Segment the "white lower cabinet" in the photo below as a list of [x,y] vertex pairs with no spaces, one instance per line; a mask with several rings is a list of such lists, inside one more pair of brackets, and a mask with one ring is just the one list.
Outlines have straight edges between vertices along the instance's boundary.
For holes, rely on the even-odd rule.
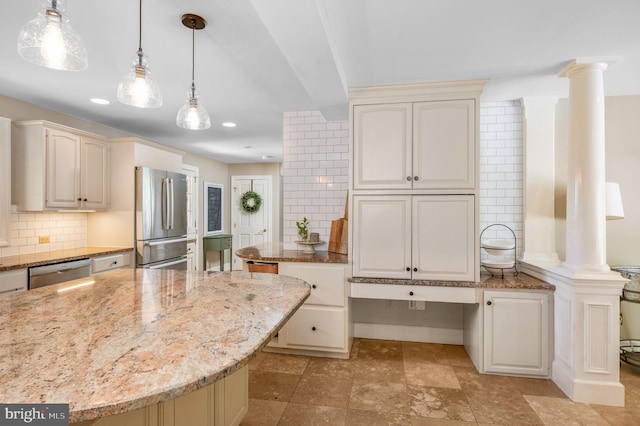
[[483,354],[484,358],[483,366],[484,372],[519,375],[548,376],[549,372],[550,321],[549,294],[542,292],[510,291],[485,291],[482,308],[484,324]]
[[248,367],[246,366],[228,376],[208,386],[174,399],[129,412],[101,418],[96,420],[87,421],[71,424],[77,426],[222,426],[238,426],[248,411]]
[[391,278],[400,279],[458,281],[474,281],[476,271],[474,234],[475,236],[474,195],[390,195],[386,196],[372,195],[354,196],[353,269],[353,277]]
[[28,286],[28,279],[27,268],[22,268],[24,269],[8,270],[10,271],[0,272],[0,295],[10,294],[19,291],[23,291],[27,290]]
[[96,257],[92,258],[91,267],[91,273],[94,274],[113,270],[128,266],[131,264],[131,251],[126,253],[120,253],[111,255],[103,256]]
[[338,358],[348,358],[352,338],[348,325],[348,288],[345,281],[345,265],[309,263],[280,262],[278,266],[280,275],[287,275],[302,279],[311,285],[311,295],[278,333],[278,337],[269,344],[266,350],[281,352],[299,353]]
[[190,271],[196,271],[197,266],[196,257],[197,243],[194,241],[187,243],[187,270]]

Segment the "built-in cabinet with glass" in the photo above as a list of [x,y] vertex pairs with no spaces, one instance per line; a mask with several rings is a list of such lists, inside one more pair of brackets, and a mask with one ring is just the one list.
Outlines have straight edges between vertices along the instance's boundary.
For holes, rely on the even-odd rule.
[[14,122],[12,128],[12,201],[20,211],[71,210],[107,210],[109,195],[109,143],[100,136],[44,121],[29,121],[27,122]]

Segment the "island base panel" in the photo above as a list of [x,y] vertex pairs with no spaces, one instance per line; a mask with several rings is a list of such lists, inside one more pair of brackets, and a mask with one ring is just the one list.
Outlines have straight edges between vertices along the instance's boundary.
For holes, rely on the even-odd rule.
[[179,426],[183,425],[196,426],[238,426],[248,411],[248,367],[245,366],[232,374],[206,387],[174,399],[120,414],[71,424],[71,426]]

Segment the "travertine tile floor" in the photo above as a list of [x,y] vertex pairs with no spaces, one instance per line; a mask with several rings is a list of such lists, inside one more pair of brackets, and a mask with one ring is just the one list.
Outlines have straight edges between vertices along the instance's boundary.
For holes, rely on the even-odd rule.
[[413,426],[432,425],[491,424],[516,425],[640,425],[640,370],[625,365],[621,366],[621,379],[626,388],[626,406],[622,408],[572,403],[550,380],[519,378],[478,374],[462,346],[361,339],[355,339],[351,359],[346,360],[261,353],[249,365],[249,411],[243,422],[242,426],[293,425],[409,425]]

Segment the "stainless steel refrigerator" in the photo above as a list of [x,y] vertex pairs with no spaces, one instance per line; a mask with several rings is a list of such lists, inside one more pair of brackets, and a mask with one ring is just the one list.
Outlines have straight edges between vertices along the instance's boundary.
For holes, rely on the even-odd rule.
[[136,267],[143,268],[176,269],[187,269],[187,177],[183,174],[154,169],[146,167],[136,167],[136,220],[135,224],[136,242]]

